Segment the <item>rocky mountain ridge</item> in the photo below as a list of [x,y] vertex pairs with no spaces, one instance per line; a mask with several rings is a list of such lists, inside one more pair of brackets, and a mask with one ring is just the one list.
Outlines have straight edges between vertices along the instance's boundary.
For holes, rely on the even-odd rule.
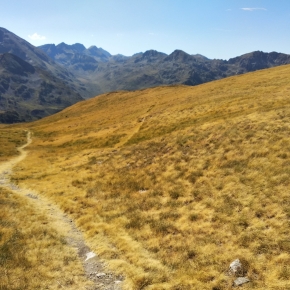
[[0,28],[0,123],[10,123],[35,120],[54,113],[83,99],[82,95],[86,96],[87,91],[84,85],[70,72],[63,66],[59,65],[41,50],[4,28]]
[[50,72],[44,69],[37,67],[35,67],[15,55],[9,53],[0,54],[0,123],[11,123],[36,120],[57,112],[81,100],[83,98],[62,80],[56,77]]
[[[94,55],[81,44],[67,45],[63,43],[56,46],[46,45],[39,47],[57,62],[65,66],[69,69],[76,75],[87,80],[87,84],[90,90],[96,95],[107,92],[119,90],[135,90],[162,85],[182,84],[189,85],[196,85],[215,80],[235,75],[286,64],[290,64],[290,55],[275,52],[267,53],[260,51],[251,52],[228,60],[214,59],[210,59],[199,54],[191,55],[181,50],[176,50],[169,55],[155,50],[149,50],[143,53],[138,53],[128,57],[120,55],[114,56],[102,49],[94,48],[98,51]],[[58,48],[52,53],[51,47],[53,47]]]
[[137,53],[131,56],[117,55],[112,55],[104,49],[93,46],[87,48],[79,43],[71,45],[63,43],[57,44],[48,44],[36,47],[4,28],[0,28],[0,52],[1,56],[0,69],[0,109],[1,115],[0,122],[30,121],[58,111],[84,98],[89,98],[107,92],[122,90],[137,90],[154,86],[182,84],[192,86],[231,76],[290,63],[290,55],[276,52],[266,53],[259,51],[248,53],[228,60],[210,59],[199,54],[191,55],[181,50],[176,50],[169,55],[164,53],[153,50]]
[[0,53],[9,53],[17,56],[23,60],[34,66],[48,71],[52,74],[66,82],[72,89],[79,93],[84,94],[86,90],[82,83],[77,80],[73,73],[66,69],[64,66],[60,65],[51,58],[39,48],[38,48],[4,28],[0,28]]

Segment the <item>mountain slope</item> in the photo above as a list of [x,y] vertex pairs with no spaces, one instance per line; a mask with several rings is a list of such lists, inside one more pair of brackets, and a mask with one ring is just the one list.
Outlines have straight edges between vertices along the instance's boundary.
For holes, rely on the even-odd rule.
[[[74,74],[78,75],[80,80],[86,81],[89,90],[95,95],[107,92],[119,90],[134,90],[162,85],[181,84],[191,85],[191,86],[200,84],[234,75],[240,74],[290,63],[290,55],[275,52],[269,53],[258,51],[253,52],[227,60],[229,61],[215,59],[211,60],[201,55],[191,55],[181,50],[176,50],[169,55],[154,50],[150,50],[143,53],[138,53],[130,57],[125,57],[120,55],[112,56],[107,52],[97,47],[86,48],[80,44],[69,45],[62,43],[56,46],[52,44],[44,45],[39,47],[57,62],[71,70]],[[94,54],[90,51],[95,50]]]
[[190,55],[180,50],[177,50],[168,56],[156,51],[148,51],[144,53],[137,54],[129,58],[123,58],[120,60],[111,58],[109,62],[99,64],[96,70],[88,75],[88,77],[91,83],[97,82],[99,90],[95,93],[99,93],[118,90],[134,90],[162,85],[183,84],[192,86],[235,75],[286,64],[290,64],[290,56],[286,54],[255,52],[244,55],[228,61],[218,60],[211,60],[199,55]]
[[0,123],[11,123],[35,120],[55,113],[81,100],[82,100],[81,96],[73,90],[63,81],[57,78],[48,71],[31,65],[13,54],[6,53],[4,54],[0,54]]
[[105,259],[110,267],[125,276],[125,283],[129,289],[231,289],[235,277],[229,275],[228,268],[233,260],[239,258],[244,266],[241,275],[247,276],[251,281],[244,287],[254,289],[286,289],[289,285],[289,273],[287,269],[290,259],[289,234],[290,138],[290,65],[228,78],[193,87],[183,86],[169,86],[130,92],[118,92],[106,94],[74,105],[53,116],[19,127],[31,130],[34,134],[28,157],[15,171],[13,178],[21,186],[27,186],[51,198],[67,213],[86,234],[91,247]]
[[0,28],[0,53],[10,53],[15,55],[32,65],[48,71],[49,73],[62,80],[76,92],[80,93],[82,96],[88,94],[83,84],[79,81],[76,78],[69,70],[53,61],[50,57],[40,49],[32,45],[23,39],[19,37],[13,33],[4,28]]

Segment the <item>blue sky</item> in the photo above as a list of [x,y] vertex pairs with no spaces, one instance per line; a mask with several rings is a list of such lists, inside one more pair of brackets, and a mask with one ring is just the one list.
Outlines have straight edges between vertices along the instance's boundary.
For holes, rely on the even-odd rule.
[[64,42],[68,44],[81,43],[88,47],[92,45],[103,48],[113,54],[131,55],[138,52],[154,49],[168,54],[179,48],[190,54],[195,54],[199,53],[208,57],[226,59],[256,50],[261,50],[267,52],[276,51],[290,54],[290,38],[288,34],[290,26],[290,0],[255,0],[249,1],[233,0],[96,0],[0,0],[0,25],[28,41],[36,46],[48,43],[57,43]]

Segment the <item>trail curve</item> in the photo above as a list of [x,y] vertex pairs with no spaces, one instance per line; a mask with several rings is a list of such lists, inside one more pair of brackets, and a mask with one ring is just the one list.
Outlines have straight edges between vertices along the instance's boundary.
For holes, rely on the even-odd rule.
[[16,157],[12,158],[6,162],[0,163],[0,186],[8,189],[14,193],[27,197],[36,210],[40,211],[47,216],[50,226],[54,228],[63,236],[64,236],[69,246],[73,247],[76,250],[77,254],[83,265],[85,274],[88,280],[92,281],[94,285],[92,288],[85,288],[91,290],[99,289],[102,290],[122,290],[122,277],[118,277],[112,273],[108,271],[101,261],[91,250],[86,243],[80,230],[78,230],[73,221],[64,213],[60,210],[58,206],[48,199],[34,191],[19,187],[10,180],[10,177],[14,166],[25,159],[27,157],[28,151],[24,149],[32,143],[31,132],[27,131],[27,143],[17,148],[20,154]]

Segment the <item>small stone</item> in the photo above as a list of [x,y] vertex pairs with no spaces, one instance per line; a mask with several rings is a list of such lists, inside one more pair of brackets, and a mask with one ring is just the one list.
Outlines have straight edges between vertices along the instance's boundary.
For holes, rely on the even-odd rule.
[[246,283],[250,282],[250,280],[246,277],[238,277],[234,282],[234,286],[240,286]]
[[229,269],[231,274],[238,276],[240,272],[241,274],[242,272],[242,265],[239,259],[237,259],[233,261],[230,265]]
[[107,275],[104,273],[97,273],[96,276],[97,278],[101,278]]
[[86,261],[96,256],[97,255],[93,252],[88,252],[86,255],[86,260],[84,261]]
[[117,280],[113,282],[116,284],[119,284],[123,282],[119,280]]

